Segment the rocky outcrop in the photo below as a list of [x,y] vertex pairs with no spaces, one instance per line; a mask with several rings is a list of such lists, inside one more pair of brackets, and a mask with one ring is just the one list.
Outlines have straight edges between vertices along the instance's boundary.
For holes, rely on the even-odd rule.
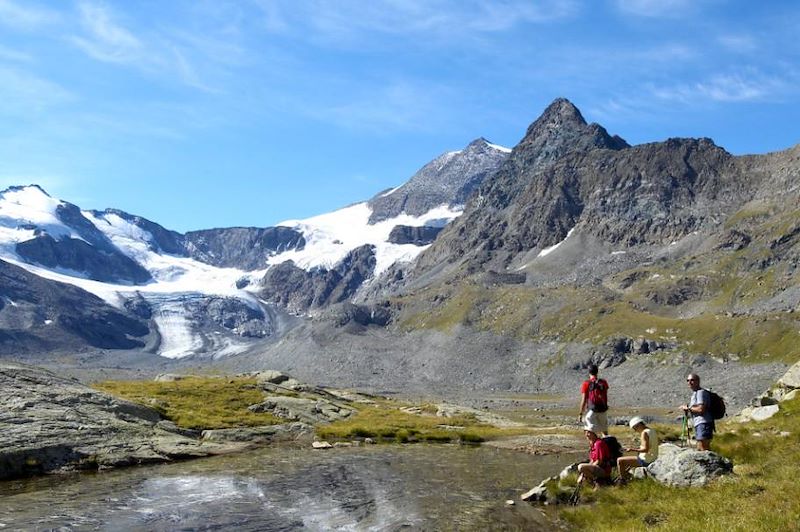
[[274,332],[273,325],[263,311],[250,305],[246,302],[236,298],[224,297],[204,297],[190,300],[186,303],[186,307],[192,317],[192,321],[205,329],[213,324],[228,330],[242,337],[255,338],[265,338]]
[[413,226],[398,225],[393,228],[389,234],[388,241],[395,244],[411,244],[419,246],[429,245],[441,231],[444,227],[417,226]]
[[388,193],[379,194],[369,201],[369,205],[372,210],[369,221],[372,224],[395,217],[402,213],[417,216],[424,214],[441,205],[458,206],[463,205],[475,189],[489,176],[496,172],[508,155],[506,151],[494,146],[484,139],[480,138],[472,142],[462,151],[445,153],[424,166],[402,186]]
[[233,227],[187,232],[184,238],[186,252],[191,257],[202,262],[219,267],[231,267],[246,270],[257,270],[266,268],[268,258],[276,254],[293,249],[300,250],[306,245],[302,233],[287,227],[256,228],[252,227]]
[[75,286],[45,279],[14,265],[0,261],[0,299],[5,303],[0,305],[0,352],[19,354],[27,352],[46,352],[59,349],[67,349],[87,344],[99,348],[126,349],[139,348],[145,345],[143,338],[149,334],[149,327],[142,317],[113,308],[101,299]]
[[352,408],[323,399],[315,398],[274,396],[261,403],[247,407],[250,411],[258,413],[270,413],[279,418],[289,421],[298,421],[310,424],[328,423],[347,418],[356,411]]
[[296,312],[305,312],[309,310],[346,301],[350,299],[367,279],[372,277],[376,265],[374,245],[365,245],[353,250],[339,263],[332,269],[317,268],[307,271],[297,267],[291,260],[269,268],[262,280],[262,288],[260,293],[265,300],[275,303]]
[[17,364],[3,363],[0,368],[0,478],[5,479],[47,473],[123,466],[207,455],[224,451],[229,448],[197,441],[167,428],[155,410],[120,400],[39,368]]
[[97,247],[82,240],[71,238],[62,238],[58,240],[47,234],[39,234],[33,239],[18,243],[15,248],[16,253],[28,262],[48,268],[70,270],[93,280],[114,283],[144,284],[152,279],[148,271],[112,246]]
[[712,480],[726,474],[730,474],[734,468],[731,461],[712,451],[700,451],[689,448],[682,448],[673,444],[666,443],[659,445],[659,458],[647,467],[647,474],[660,483],[672,486],[689,487],[702,487]]

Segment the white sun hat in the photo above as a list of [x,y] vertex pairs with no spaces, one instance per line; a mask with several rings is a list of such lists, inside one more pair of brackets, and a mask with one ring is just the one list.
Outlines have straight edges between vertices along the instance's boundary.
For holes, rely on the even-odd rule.
[[636,416],[631,419],[630,418],[629,424],[630,428],[634,428],[639,424],[645,424],[645,422],[641,417],[637,416]]

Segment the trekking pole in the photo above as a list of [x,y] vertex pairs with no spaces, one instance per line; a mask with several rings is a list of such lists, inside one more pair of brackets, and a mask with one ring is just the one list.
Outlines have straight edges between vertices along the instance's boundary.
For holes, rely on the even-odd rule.
[[578,478],[575,488],[568,501],[570,505],[574,506],[578,504],[580,497],[580,491],[582,483],[584,478],[581,473]]
[[688,431],[687,416],[684,410],[682,421],[682,427],[680,439],[681,444],[685,446],[688,441]]

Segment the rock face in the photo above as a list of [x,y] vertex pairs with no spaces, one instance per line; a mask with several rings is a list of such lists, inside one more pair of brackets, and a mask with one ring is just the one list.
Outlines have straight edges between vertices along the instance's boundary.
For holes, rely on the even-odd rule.
[[441,231],[442,227],[419,226],[411,227],[413,226],[398,225],[393,228],[389,235],[388,241],[397,244],[411,244],[419,246],[429,245]]
[[16,266],[0,260],[0,352],[11,353],[46,351],[74,347],[84,344],[99,348],[131,349],[145,346],[144,339],[150,330],[142,318],[113,308],[97,297],[74,286],[44,279]]
[[731,461],[711,451],[699,451],[666,443],[659,446],[659,458],[647,467],[647,471],[650,476],[660,483],[673,486],[690,487],[700,487],[706,485],[709,481],[722,475],[732,473],[733,465]]
[[346,301],[353,296],[365,280],[372,277],[376,263],[373,245],[365,245],[352,251],[338,264],[330,270],[321,268],[306,271],[296,266],[290,261],[271,267],[264,276],[260,293],[265,300],[281,305],[295,312],[301,312]]
[[212,229],[188,232],[185,236],[185,249],[189,256],[205,263],[221,267],[231,267],[249,270],[266,269],[266,262],[269,257],[281,252],[294,249],[301,250],[306,245],[303,235],[293,229],[285,227],[256,228],[250,227],[234,227],[232,228]]
[[[645,244],[667,244],[714,222],[719,211],[733,201],[740,201],[755,190],[736,168],[733,157],[708,139],[673,139],[663,142],[630,147],[618,137],[611,137],[597,124],[587,125],[575,107],[565,100],[556,100],[529,129],[525,137],[493,178],[485,182],[459,219],[445,229],[434,245],[420,257],[418,269],[430,267],[441,262],[467,262],[471,270],[487,262],[500,268],[521,260],[531,251],[541,250],[559,243],[576,227],[600,241],[623,247]],[[698,287],[686,286],[689,296]]]
[[424,166],[405,184],[389,193],[384,193],[374,197],[369,202],[372,212],[369,222],[373,224],[399,215],[404,212],[413,216],[419,216],[440,205],[457,206],[463,205],[471,194],[486,178],[494,173],[508,156],[507,151],[491,144],[482,137],[472,142],[462,151],[445,153]]
[[160,422],[160,415],[154,410],[117,399],[46,371],[25,365],[2,363],[0,370],[0,479],[6,479],[53,472],[121,466],[199,456],[220,452],[224,448],[211,444],[204,444],[167,429],[169,425]]
[[270,319],[260,309],[254,308],[240,299],[221,297],[206,297],[188,301],[186,307],[192,317],[193,323],[198,324],[201,328],[205,329],[213,325],[219,326],[243,337],[256,338],[263,338],[272,334],[274,329]]

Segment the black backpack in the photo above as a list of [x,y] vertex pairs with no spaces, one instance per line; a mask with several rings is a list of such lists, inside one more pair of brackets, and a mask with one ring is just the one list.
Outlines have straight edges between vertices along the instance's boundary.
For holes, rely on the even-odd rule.
[[612,467],[616,466],[617,460],[619,457],[623,456],[624,452],[622,447],[616,437],[612,436],[606,436],[601,439],[607,446],[611,454],[611,458],[610,462]]
[[709,390],[705,390],[709,393],[710,399],[709,410],[714,420],[723,418],[726,414],[726,406],[724,401],[722,397],[716,393]]
[[588,409],[599,413],[608,411],[608,405],[602,392],[607,392],[608,388],[608,383],[603,379],[589,380],[588,393]]

